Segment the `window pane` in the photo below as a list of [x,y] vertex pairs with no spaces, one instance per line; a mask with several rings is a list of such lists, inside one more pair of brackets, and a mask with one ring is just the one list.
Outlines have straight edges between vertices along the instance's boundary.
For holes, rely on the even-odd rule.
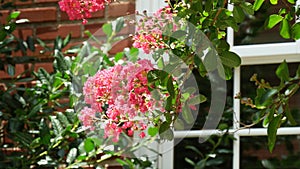
[[[202,143],[199,142],[199,137],[195,138],[175,139],[174,156],[173,165],[174,163],[174,169],[194,169],[202,165],[205,165],[205,168],[214,169],[232,169],[232,145],[233,141],[232,136],[228,135],[222,136],[211,136],[209,139]],[[208,97],[207,102],[201,104],[199,110],[197,118],[191,130],[201,130],[205,122],[206,117],[208,113],[210,106],[211,98],[210,100],[211,86],[209,80],[205,78],[198,77],[199,83],[198,82],[200,93],[201,93]],[[223,112],[221,120],[219,124],[219,129],[227,129],[232,127],[232,121],[233,113],[232,106],[233,98],[233,94],[232,79],[226,83],[227,91],[227,96],[226,105]],[[216,146],[219,140],[220,144]],[[195,163],[194,167],[191,163]],[[187,133],[190,131],[186,131]]]
[[292,169],[300,169],[300,146],[299,148],[300,142],[300,135],[296,136],[277,136],[277,142],[275,148],[271,154],[268,150],[267,141],[267,137],[241,137],[241,169],[256,169],[269,168]]
[[[203,168],[216,169],[232,169],[232,136],[225,135],[221,138],[216,136],[212,137],[207,141],[203,143],[199,143],[199,138],[187,138],[183,140],[177,145],[175,146],[174,153],[174,169],[189,169],[202,168],[199,166],[206,166]],[[212,150],[214,146],[220,139],[222,139],[221,144],[213,152]],[[194,165],[190,164],[194,162]]]
[[291,42],[291,40],[288,40],[281,37],[279,33],[280,28],[279,24],[275,27],[272,29],[266,30],[264,25],[267,23],[264,23],[268,20],[268,16],[271,14],[277,13],[280,8],[285,7],[282,1],[278,1],[279,5],[275,6],[271,5],[269,1],[265,1],[262,6],[260,10],[256,12],[255,16],[247,17],[244,22],[239,25],[239,31],[234,33],[234,45],[242,45],[257,44],[270,43],[287,42]]
[[[275,75],[276,70],[279,65],[277,64],[271,64],[269,65],[242,66],[241,69],[241,96],[246,98],[250,98],[254,99],[254,98],[256,94],[256,89],[255,82],[250,81],[250,79],[256,72],[258,77],[257,78],[258,80],[263,79],[267,82],[269,82],[271,86],[277,86],[281,83],[280,82],[279,78]],[[256,119],[261,118],[257,109],[252,109],[248,106],[241,105],[241,126],[242,128],[243,124],[247,125],[253,123]],[[298,91],[291,99],[289,103],[290,103],[290,109],[294,118],[297,123],[297,126],[300,126],[300,92]],[[299,64],[300,63],[292,63],[288,64],[289,68],[290,76],[295,76],[295,73]],[[286,122],[281,126],[290,126],[290,122]],[[263,127],[259,124],[254,126],[255,127]]]

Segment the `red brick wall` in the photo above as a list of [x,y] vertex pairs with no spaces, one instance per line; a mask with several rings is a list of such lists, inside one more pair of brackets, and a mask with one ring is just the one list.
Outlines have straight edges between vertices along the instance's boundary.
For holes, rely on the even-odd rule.
[[[129,14],[133,14],[135,11],[135,5],[134,0],[124,0],[116,2],[111,3],[105,10],[93,14],[92,18],[88,20],[88,24],[84,25],[83,26],[81,21],[69,21],[67,14],[59,9],[58,2],[60,0],[28,0],[25,2],[16,1],[17,8],[21,13],[18,19],[28,19],[30,22],[19,24],[17,25],[17,29],[15,32],[16,36],[25,40],[29,36],[37,37],[48,43],[52,43],[56,36],[66,37],[70,32],[72,36],[71,44],[77,44],[82,42],[88,38],[84,33],[85,30],[89,30],[91,33],[95,33],[97,30],[100,35],[104,33],[98,31],[104,23],[115,18]],[[49,54],[42,54],[38,51],[40,51],[41,47],[37,46],[36,52],[28,52],[28,55],[32,55],[41,59],[49,59]],[[0,18],[0,22],[4,23],[9,13],[8,9],[0,11],[2,15]],[[123,41],[122,43],[113,49],[113,52],[120,50],[119,48],[130,45],[130,41]],[[42,64],[37,64],[37,67],[45,67],[49,71],[53,70],[51,64],[40,63]],[[16,72],[19,73],[24,70],[24,66],[18,64]],[[9,78],[9,76],[4,72],[0,70],[0,78]],[[127,34],[132,33],[133,29],[131,26],[129,29],[125,29],[122,33]],[[21,52],[14,53],[15,57],[21,56]]]

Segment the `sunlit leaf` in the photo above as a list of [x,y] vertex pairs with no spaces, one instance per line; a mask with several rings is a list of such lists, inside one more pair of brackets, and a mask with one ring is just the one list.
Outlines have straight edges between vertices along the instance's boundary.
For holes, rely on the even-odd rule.
[[15,11],[10,14],[9,15],[7,19],[8,22],[12,20],[12,19],[16,19],[21,13],[20,11]]
[[87,138],[84,142],[84,149],[87,153],[92,151],[93,149],[94,151],[95,146],[94,148],[94,144],[92,140],[93,139]]
[[265,0],[255,0],[254,5],[253,6],[255,11],[259,10],[264,1]]
[[271,29],[272,28],[283,20],[283,17],[279,15],[275,14],[271,14],[273,15],[270,15],[268,20],[267,27],[267,28]]
[[67,156],[66,161],[69,165],[70,164],[76,159],[77,155],[77,148],[74,148],[70,149],[70,150]]
[[123,58],[124,54],[124,52],[118,52],[114,57],[115,62],[117,62],[121,59]]
[[277,5],[278,4],[278,0],[270,0],[270,3],[273,5]]
[[280,27],[280,34],[282,37],[287,39],[290,38],[291,35],[290,30],[291,32],[290,27],[290,25],[288,20],[287,19],[284,19],[283,18],[282,23]]
[[52,126],[53,126],[53,131],[56,136],[60,136],[63,130],[63,128],[59,120],[52,116],[50,118]]
[[148,130],[148,134],[152,137],[154,137],[157,133],[158,135],[159,129],[157,127],[149,127]]
[[69,122],[67,117],[61,112],[58,112],[57,115],[58,120],[62,123],[60,124],[64,124],[66,126],[70,125],[70,122]]
[[296,40],[300,39],[300,23],[298,22],[294,24],[291,29],[292,33],[292,37]]

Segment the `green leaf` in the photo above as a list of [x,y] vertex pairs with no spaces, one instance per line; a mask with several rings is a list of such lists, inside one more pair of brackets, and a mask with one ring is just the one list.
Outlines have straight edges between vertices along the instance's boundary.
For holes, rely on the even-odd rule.
[[[290,110],[289,105],[288,103],[285,105],[284,112],[287,118],[291,124],[292,126],[296,126],[297,124],[297,123],[294,118]],[[297,86],[299,85],[297,84],[296,84]]]
[[103,143],[103,139],[102,139],[98,137],[94,137],[90,138],[92,139],[95,146],[101,146]]
[[93,149],[94,151],[95,146],[94,148],[94,144],[91,138],[87,138],[84,142],[84,149],[87,153],[92,151]]
[[159,69],[163,69],[165,66],[164,62],[163,57],[159,57],[157,61],[157,65]]
[[290,77],[289,76],[289,71],[288,66],[285,60],[279,65],[279,66],[276,70],[276,74],[277,76],[281,81],[282,82],[288,81]]
[[34,52],[35,51],[35,47],[34,38],[32,36],[28,36],[27,39],[28,49]]
[[62,123],[60,124],[64,124],[64,126],[66,126],[70,125],[70,122],[69,122],[67,117],[61,112],[58,112],[57,115],[58,120]]
[[276,89],[272,89],[258,88],[256,92],[257,92],[257,96],[255,98],[255,104],[257,109],[265,109],[268,104],[273,100],[273,96],[277,93],[277,90]]
[[206,70],[211,71],[215,70],[217,68],[217,64],[218,60],[217,59],[218,57],[216,51],[212,50],[209,50],[205,56],[204,59],[203,63],[205,67]]
[[132,48],[128,51],[125,51],[125,55],[129,58],[130,61],[135,62],[138,60],[139,50],[136,48]]
[[17,131],[19,132],[14,133],[14,137],[15,136],[17,141],[19,141],[22,145],[27,147],[29,148],[31,143],[32,143],[34,139],[31,134],[25,132],[21,132]]
[[120,32],[124,26],[124,18],[123,17],[119,17],[116,21],[116,25],[115,30],[116,33]]
[[167,129],[166,130],[162,132],[158,132],[161,134],[159,134],[161,139],[166,140],[172,141],[174,137],[174,135],[173,131],[169,128]]
[[51,123],[53,128],[53,131],[56,136],[60,136],[63,131],[63,128],[59,120],[54,117],[55,116],[50,116]]
[[13,19],[15,19],[19,16],[21,12],[19,11],[15,11],[13,12],[8,16],[7,21],[9,22]]
[[201,152],[198,148],[194,146],[189,145],[184,148],[186,149],[191,150],[197,153],[198,155],[203,156],[203,152],[202,154]]
[[173,32],[171,36],[172,38],[179,39],[182,37],[185,37],[187,34],[187,32],[182,30],[178,30],[178,31]]
[[69,164],[70,164],[76,159],[77,153],[77,148],[72,148],[69,152],[66,158],[66,162]]
[[185,156],[185,161],[189,164],[193,166],[197,165],[195,163],[195,162],[190,159],[186,157]]
[[71,34],[68,34],[64,40],[63,41],[63,47],[65,47],[68,43],[69,45],[69,43],[71,39]]
[[290,30],[291,32],[290,25],[287,19],[283,19],[281,24],[280,31],[280,35],[284,38],[289,39],[291,35]]
[[244,2],[240,4],[240,6],[246,13],[250,15],[254,15],[254,9],[251,3],[247,2]]
[[266,168],[267,169],[276,169],[277,168],[276,165],[275,165],[269,160],[262,160],[261,162],[262,166]]
[[270,120],[269,121],[269,116],[268,116],[265,118],[264,119],[262,124],[264,128],[267,128],[269,124]]
[[232,71],[233,72],[232,68],[229,67],[224,65],[223,64],[219,62],[217,66],[218,73],[221,78],[228,80],[232,78],[232,73],[233,75]]
[[[268,124],[269,126],[269,122],[273,120],[275,112],[278,111],[276,109],[276,105],[271,105],[273,106],[269,109],[267,110],[269,111],[268,114],[267,119],[268,117]],[[267,125],[266,127],[268,127]]]
[[174,98],[175,96],[175,91],[172,77],[170,76],[167,82],[167,89],[171,97]]
[[114,57],[115,62],[117,62],[121,59],[123,58],[124,54],[124,52],[118,52]]
[[280,127],[281,123],[282,114],[279,115],[273,118],[270,122],[267,130],[268,138],[268,147],[270,152],[272,152],[274,148],[276,141],[277,129]]
[[156,127],[149,127],[148,130],[148,134],[152,137],[154,137],[156,134],[157,136],[157,134],[159,131],[160,130]]
[[277,14],[273,14],[271,15],[270,15],[268,20],[267,27],[267,28],[271,29],[272,28],[276,25],[283,20],[283,17]]
[[294,24],[291,29],[292,33],[292,37],[296,40],[300,39],[300,23],[298,22]]
[[270,0],[270,3],[273,5],[277,5],[278,4],[278,0]]
[[224,159],[219,157],[218,159],[218,157],[216,158],[207,160],[206,165],[206,166],[210,167],[208,166],[217,166],[223,163],[224,161]]
[[61,37],[59,36],[57,36],[54,42],[54,49],[57,49],[59,52],[62,48],[62,46],[63,42]]
[[37,104],[36,103],[32,109],[31,107],[31,109],[27,116],[28,116],[28,118],[35,116],[38,112],[42,110],[43,105],[47,103],[48,101],[46,99],[42,99],[44,100],[40,100]]
[[170,123],[165,121],[165,122],[162,123],[159,127],[159,132],[160,134],[164,132],[170,128]]
[[177,118],[174,123],[174,129],[177,130],[184,130],[185,129],[184,124],[184,123],[181,119]]
[[186,123],[191,124],[194,122],[194,117],[192,112],[190,108],[186,103],[182,108],[182,113],[183,119],[184,119]]
[[188,102],[189,105],[195,105],[205,102],[207,99],[204,95],[200,94],[198,95],[197,95],[189,99]]
[[291,4],[295,4],[295,0],[289,0],[287,1]]
[[207,1],[206,0],[205,6],[205,10],[206,12],[210,12],[212,10],[213,6],[213,1],[209,1],[211,0]]
[[65,56],[60,52],[62,51],[55,50],[55,54],[54,58],[55,56],[54,68],[59,71],[62,72],[64,72],[68,70],[69,69],[68,66],[67,61],[66,63]]
[[106,37],[111,37],[113,31],[112,26],[112,24],[111,23],[107,23],[103,25],[102,28],[103,32],[108,36]]
[[230,26],[236,33],[239,29],[239,26],[238,25],[235,21],[233,17],[228,18],[230,19],[225,20],[225,23],[229,25],[227,26]]
[[173,103],[172,105],[172,100],[173,100],[171,96],[168,96],[168,97],[166,101],[165,110],[168,111],[172,111]]
[[255,0],[254,5],[253,4],[254,11],[258,11],[262,5],[264,1],[265,0]]
[[199,161],[198,161],[196,165],[196,169],[205,169],[207,159],[203,159]]
[[236,22],[238,23],[242,22],[245,18],[245,13],[244,13],[242,8],[239,6],[234,6],[233,11],[233,16]]
[[241,63],[241,59],[236,53],[228,51],[224,51],[223,53],[222,51],[220,58],[223,64],[227,66],[232,68],[234,67],[238,67]]
[[0,31],[0,41],[2,41],[6,38],[7,34],[5,31],[1,30]]

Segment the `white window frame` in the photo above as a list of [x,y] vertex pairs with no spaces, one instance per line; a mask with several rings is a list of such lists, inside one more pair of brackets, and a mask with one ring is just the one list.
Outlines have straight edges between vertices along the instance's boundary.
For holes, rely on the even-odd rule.
[[[242,61],[241,66],[246,65],[272,64],[277,63],[281,63],[284,59],[288,62],[300,62],[300,40],[293,42],[274,43],[268,44],[244,45],[234,46],[234,32],[232,28],[228,28],[227,33],[227,40],[231,47],[231,51],[236,52],[240,56]],[[240,137],[263,136],[267,136],[267,128],[257,128],[241,129],[239,124],[240,124],[240,99],[234,99],[233,104],[234,115],[233,118],[233,128],[228,131],[237,139],[233,141],[233,169],[240,169]],[[174,153],[174,142],[166,142],[159,147],[159,151],[163,153],[158,162],[158,169],[173,169]],[[190,131],[174,131],[175,138],[198,138],[201,136],[205,136],[214,134],[217,135],[221,135],[224,133],[219,130],[194,130]],[[161,7],[167,5],[161,0],[156,1],[150,0],[136,0],[136,10],[141,12],[145,10],[151,13],[153,13]],[[240,93],[241,85],[241,75],[240,66],[234,70],[233,83],[233,95]],[[277,130],[277,135],[300,135],[300,127],[282,127]],[[228,9],[232,11],[233,6],[229,4]],[[296,5],[300,5],[300,1],[298,0]]]

